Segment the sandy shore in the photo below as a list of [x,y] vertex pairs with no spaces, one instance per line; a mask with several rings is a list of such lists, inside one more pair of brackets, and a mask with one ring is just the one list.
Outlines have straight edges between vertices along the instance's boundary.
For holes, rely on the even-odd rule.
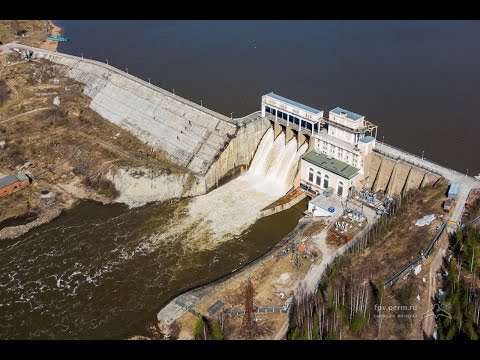
[[[40,47],[42,48],[51,51],[57,51],[58,43],[57,41],[47,40],[46,40],[44,44]],[[61,28],[57,26],[50,20],[48,20],[52,35],[61,35]]]

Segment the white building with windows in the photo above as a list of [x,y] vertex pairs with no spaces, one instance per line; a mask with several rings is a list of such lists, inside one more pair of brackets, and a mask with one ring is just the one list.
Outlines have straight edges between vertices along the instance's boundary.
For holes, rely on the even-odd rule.
[[321,122],[323,119],[323,111],[302,104],[271,92],[269,94],[262,96],[262,118],[268,114],[275,116],[275,121],[286,122],[286,126],[294,128],[298,130],[302,128],[310,130],[311,134],[312,135],[320,130]]
[[353,187],[360,187],[360,182],[363,178],[365,158],[374,148],[376,139],[368,134],[375,130],[375,136],[377,127],[366,121],[364,116],[337,107],[330,111],[328,119],[324,119],[324,125],[318,131],[313,134],[314,148],[302,157],[301,168],[301,186],[317,193],[321,193],[329,188],[339,196],[346,197]]
[[310,135],[310,150],[302,156],[300,168],[300,186],[314,193],[320,194],[325,191],[334,192],[341,197],[347,197],[353,188],[360,188],[363,179],[365,159],[372,151],[375,146],[378,127],[369,121],[364,116],[342,108],[337,107],[329,111],[328,118],[324,117],[322,111],[286,98],[272,92],[262,96],[262,116],[268,116],[270,120],[297,131],[302,131],[306,136]]

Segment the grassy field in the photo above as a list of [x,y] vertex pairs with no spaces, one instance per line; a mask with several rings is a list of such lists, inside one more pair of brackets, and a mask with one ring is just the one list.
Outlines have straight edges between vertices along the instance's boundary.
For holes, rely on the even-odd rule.
[[13,24],[11,20],[0,20],[0,42],[5,43],[13,42],[13,41],[27,45],[37,47],[41,47],[45,44],[46,32],[46,28],[47,26],[49,35],[51,31],[51,26],[49,25],[47,20],[18,20],[18,31],[26,30],[25,37],[14,34]]
[[[30,209],[43,211],[38,199],[39,192],[43,190],[53,190],[60,194],[57,203],[64,207],[72,200],[61,196],[63,192],[61,185],[73,184],[90,198],[103,201],[110,201],[117,195],[116,190],[109,181],[105,179],[105,174],[120,168],[143,167],[159,173],[183,173],[185,170],[167,160],[165,153],[153,150],[130,133],[104,119],[88,107],[90,99],[83,94],[83,85],[61,75],[60,68],[44,60],[22,61],[17,54],[2,55],[0,57],[2,63],[0,67],[0,92],[3,96],[0,106],[0,142],[5,142],[0,151],[0,174],[11,174],[20,169],[32,175],[42,174],[30,187],[14,195],[0,198],[0,222],[11,217],[22,215]],[[56,105],[52,102],[57,96],[61,103]]]

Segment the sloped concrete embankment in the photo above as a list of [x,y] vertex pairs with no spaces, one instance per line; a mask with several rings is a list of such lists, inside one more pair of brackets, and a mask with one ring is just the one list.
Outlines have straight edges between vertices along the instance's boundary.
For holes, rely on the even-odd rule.
[[237,131],[237,127],[232,120],[220,114],[175,95],[108,65],[93,60],[83,59],[68,55],[48,52],[36,48],[35,57],[49,60],[61,66],[65,76],[85,84],[84,93],[92,99],[90,107],[106,119],[133,133],[141,140],[155,148],[164,150],[172,161],[196,174],[205,175],[210,167],[218,157]]
[[172,197],[200,195],[215,187],[221,179],[227,175],[231,175],[232,169],[250,164],[260,140],[270,125],[266,119],[261,119],[239,126],[230,118],[175,95],[106,64],[93,60],[32,48],[36,59],[46,59],[56,64],[64,75],[85,84],[84,93],[92,99],[89,107],[108,120],[131,132],[141,140],[156,149],[163,150],[171,161],[186,168],[190,174],[178,178],[168,175],[134,177],[130,175],[137,170],[125,169],[109,176],[121,193],[119,200],[135,207],[150,201],[165,200]]
[[365,186],[375,191],[382,191],[388,196],[395,194],[402,194],[411,189],[418,189],[430,184],[432,184],[440,178],[440,175],[418,167],[402,160],[395,160],[377,153],[373,153],[367,159],[365,166],[365,175],[366,177]]

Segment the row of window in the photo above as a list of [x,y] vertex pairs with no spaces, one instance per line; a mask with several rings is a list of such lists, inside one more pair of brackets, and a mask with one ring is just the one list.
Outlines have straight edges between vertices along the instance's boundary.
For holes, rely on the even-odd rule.
[[[265,109],[266,112],[277,116],[277,117],[288,121],[297,125],[301,122],[301,126],[306,128],[310,130],[312,130],[312,124],[307,122],[304,120],[284,112],[278,110],[278,114],[276,109],[266,106]],[[310,119],[312,117],[307,114],[306,117]]]
[[337,138],[350,142],[352,141],[352,134],[346,131],[338,129],[336,132],[333,126],[331,126],[330,129],[330,135],[331,135]]
[[[13,188],[14,190],[17,189],[17,185],[16,184]],[[7,193],[8,191],[9,190],[4,190],[4,193]]]
[[[329,177],[326,173],[323,177],[323,186],[321,185],[322,181],[322,176],[320,171],[317,171],[316,176],[313,168],[309,168],[309,172],[308,179],[311,183],[314,183],[314,179],[316,185],[325,189],[329,188]],[[337,194],[342,197],[344,184],[342,181],[338,181],[337,186]]]
[[[356,167],[358,167],[358,155],[356,154],[351,153],[346,150],[345,150],[332,144],[328,144],[327,142],[323,141],[319,141],[317,144],[317,150],[322,152],[325,154],[329,153],[328,152],[328,145],[330,145],[330,154],[334,157],[340,160],[347,162]],[[352,160],[350,163],[350,159]]]

